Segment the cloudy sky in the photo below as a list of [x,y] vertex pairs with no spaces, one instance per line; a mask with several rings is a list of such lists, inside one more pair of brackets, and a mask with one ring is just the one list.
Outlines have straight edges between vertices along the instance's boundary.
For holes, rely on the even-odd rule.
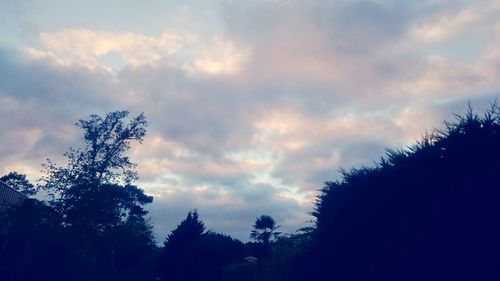
[[412,143],[428,129],[441,126],[443,119],[452,119],[452,113],[463,113],[468,99],[479,111],[500,95],[500,0],[346,1],[257,0],[253,1],[216,0],[184,1],[143,0],[74,1],[58,0],[1,0],[0,8],[0,174],[15,171],[26,173],[33,181],[40,177],[41,165],[47,157],[61,162],[64,150],[81,143],[81,132],[72,124],[90,114],[126,109],[135,115],[144,112],[150,124],[144,144],[134,147],[129,156],[137,163],[141,180],[137,183],[155,198],[150,213],[160,241],[193,208],[197,208],[208,227],[247,240],[253,222],[260,214],[270,214],[281,224],[283,233],[308,225],[315,196],[325,181],[338,178],[338,169],[372,163],[382,155],[386,147],[403,147]]

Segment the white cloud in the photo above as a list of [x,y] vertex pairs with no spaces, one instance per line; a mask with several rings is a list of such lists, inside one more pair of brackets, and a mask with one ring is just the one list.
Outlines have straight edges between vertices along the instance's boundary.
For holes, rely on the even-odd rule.
[[242,66],[246,63],[249,58],[249,51],[238,50],[234,43],[230,41],[215,37],[210,41],[208,47],[206,43],[201,44],[200,50],[198,56],[194,62],[194,68],[213,74],[224,73],[229,74],[239,72]]
[[65,29],[52,33],[41,33],[39,47],[26,47],[26,52],[36,59],[52,59],[63,65],[81,65],[91,69],[100,68],[111,72],[121,70],[113,68],[107,60],[107,56],[115,55],[114,60],[123,61],[115,64],[136,67],[149,64],[156,64],[166,61],[192,72],[200,71],[212,74],[225,74],[238,72],[248,57],[248,51],[239,50],[233,42],[219,37],[205,39],[199,36],[180,30],[163,33],[159,36],[154,37],[132,32],[124,32],[120,33],[105,31],[94,31],[87,29]]
[[67,65],[73,64],[85,66],[91,68],[100,67],[110,69],[99,60],[104,56],[113,52],[118,53],[125,64],[136,65],[153,62],[173,54],[178,51],[181,45],[181,38],[177,35],[170,33],[164,33],[157,37],[150,37],[132,32],[116,33],[105,31],[93,31],[86,29],[64,29],[54,33],[40,33],[40,45],[38,48],[32,47],[27,48],[28,53],[37,59],[48,58],[54,58],[57,62]]
[[472,23],[477,20],[479,16],[476,12],[471,9],[465,9],[453,15],[442,15],[437,18],[425,23],[418,25],[411,31],[413,35],[418,38],[423,40],[434,41],[443,41],[449,39],[454,36],[458,34],[464,27]]

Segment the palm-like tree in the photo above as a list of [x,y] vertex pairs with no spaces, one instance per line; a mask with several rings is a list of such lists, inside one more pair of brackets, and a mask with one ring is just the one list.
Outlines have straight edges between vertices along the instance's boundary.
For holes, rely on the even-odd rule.
[[272,237],[280,234],[281,233],[276,231],[280,226],[276,224],[275,220],[270,216],[266,215],[262,215],[257,218],[253,226],[254,228],[249,237],[257,241],[261,241],[264,244],[269,244]]

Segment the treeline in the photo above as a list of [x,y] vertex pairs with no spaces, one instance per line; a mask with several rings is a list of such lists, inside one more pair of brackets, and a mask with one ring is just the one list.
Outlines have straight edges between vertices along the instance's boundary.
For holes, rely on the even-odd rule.
[[482,115],[475,113],[470,106],[467,113],[452,122],[445,122],[445,129],[432,131],[414,145],[402,150],[390,150],[374,166],[344,171],[341,180],[326,183],[318,200],[314,214],[317,220],[313,245],[302,258],[304,268],[298,271],[299,280],[324,280],[325,275],[334,280],[500,280],[500,108],[495,103]]
[[[500,108],[494,103],[482,116],[470,109],[466,114],[446,123],[444,130],[435,130],[407,149],[390,150],[373,166],[342,171],[340,180],[326,182],[312,212],[316,219],[315,226],[290,235],[279,234],[277,224],[271,217],[263,215],[256,219],[251,236],[255,242],[245,244],[229,236],[207,230],[196,210],[189,212],[187,216],[165,239],[163,247],[156,246],[144,206],[154,200],[132,183],[137,179],[133,164],[125,154],[133,141],[142,142],[146,132],[146,121],[141,114],[126,123],[127,112],[114,112],[102,117],[95,115],[76,124],[84,130],[85,147],[66,152],[67,165],[61,167],[49,161],[44,165],[46,175],[38,185],[50,196],[46,203],[28,199],[22,205],[0,214],[0,276],[2,280],[275,280],[500,280]],[[22,175],[10,173],[11,185],[30,195],[33,189]]]
[[80,148],[71,148],[64,155],[67,160],[66,166],[60,166],[48,159],[44,166],[45,174],[37,187],[28,181],[25,175],[13,172],[0,177],[1,181],[27,196],[34,196],[39,189],[43,190],[48,198],[45,202],[34,199],[26,199],[21,205],[13,204],[9,210],[0,211],[0,280],[168,280],[221,280],[226,265],[242,263],[245,257],[258,260],[269,256],[278,226],[272,217],[264,215],[257,218],[251,235],[255,242],[245,244],[229,236],[212,231],[207,231],[196,210],[190,211],[187,216],[165,239],[164,247],[158,247],[144,206],[153,202],[153,197],[147,195],[133,183],[137,178],[135,167],[126,154],[133,142],[142,142],[146,132],[147,122],[142,114],[127,121],[128,111],[116,111],[103,116],[93,115],[87,120],[80,120],[76,125],[83,130],[84,146]]

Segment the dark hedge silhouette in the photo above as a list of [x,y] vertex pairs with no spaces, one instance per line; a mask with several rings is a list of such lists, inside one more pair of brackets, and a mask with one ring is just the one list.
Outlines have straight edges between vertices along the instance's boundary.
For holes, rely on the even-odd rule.
[[445,130],[437,130],[423,137],[421,141],[405,150],[390,150],[375,166],[343,171],[341,180],[326,183],[318,200],[314,214],[317,219],[314,247],[302,257],[302,265],[297,272],[297,280],[396,280],[500,280],[500,110],[495,102],[484,115],[480,116],[471,109],[463,116],[456,116],[456,122],[446,123]]

